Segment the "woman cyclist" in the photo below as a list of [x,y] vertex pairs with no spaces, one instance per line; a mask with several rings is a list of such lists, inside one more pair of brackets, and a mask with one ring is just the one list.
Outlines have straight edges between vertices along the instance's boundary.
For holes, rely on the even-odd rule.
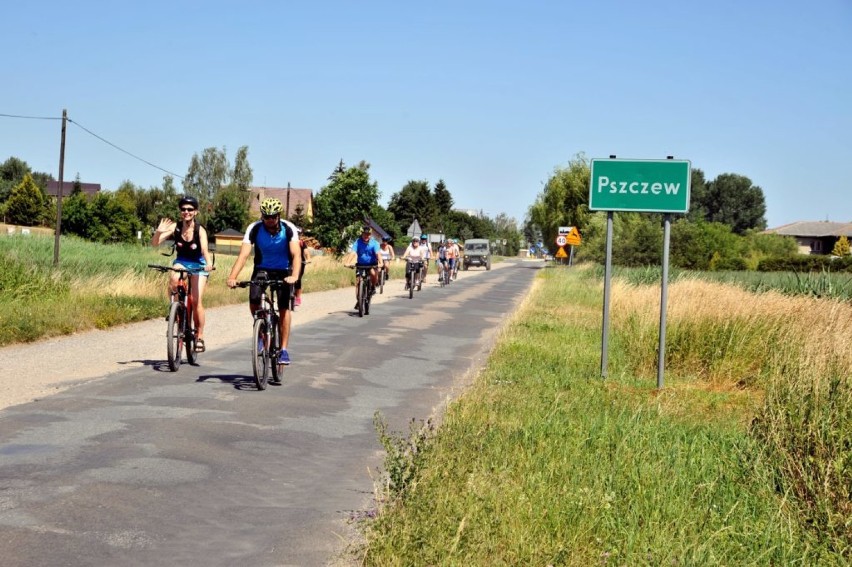
[[[215,269],[210,257],[208,246],[208,237],[206,229],[197,222],[198,202],[196,198],[188,195],[181,198],[179,202],[179,211],[181,219],[179,224],[169,218],[163,218],[154,232],[151,243],[155,247],[167,240],[173,240],[177,255],[173,263],[173,268],[199,271],[191,275],[192,301],[195,306],[194,313],[194,320],[197,331],[195,350],[203,353],[206,349],[204,341],[205,313],[203,302],[203,296],[209,272]],[[171,272],[169,287],[170,295],[176,291],[179,277],[178,272]]]
[[389,280],[389,262],[395,259],[395,254],[392,246],[390,236],[382,237],[380,248],[383,260],[383,266],[385,273],[385,281]]
[[408,280],[409,273],[413,270],[418,269],[422,269],[424,262],[428,262],[426,254],[426,248],[420,245],[421,240],[415,237],[404,252],[403,259],[407,260],[406,269],[406,282],[405,289],[407,290],[409,285]]

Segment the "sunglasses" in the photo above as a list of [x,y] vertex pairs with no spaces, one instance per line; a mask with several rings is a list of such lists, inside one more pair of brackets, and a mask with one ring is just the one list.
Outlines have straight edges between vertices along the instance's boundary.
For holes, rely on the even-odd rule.
[[183,212],[192,212],[196,210],[197,209],[185,207],[184,208],[180,208],[180,211]]
[[262,217],[265,220],[277,218],[279,216],[276,212],[276,214],[269,215],[263,214]]

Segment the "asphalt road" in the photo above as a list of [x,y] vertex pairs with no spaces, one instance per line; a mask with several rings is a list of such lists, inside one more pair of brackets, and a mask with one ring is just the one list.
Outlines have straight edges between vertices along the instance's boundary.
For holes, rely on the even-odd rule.
[[540,263],[516,262],[454,283],[447,289],[429,286],[410,300],[402,294],[401,283],[392,281],[384,293],[393,299],[374,304],[371,315],[361,318],[347,308],[294,329],[290,347],[295,361],[285,374],[284,384],[256,392],[251,374],[250,345],[245,340],[208,349],[197,366],[184,365],[174,374],[158,362],[123,371],[40,400],[0,410],[0,562],[3,566],[198,565],[210,566],[325,565],[342,562],[341,552],[354,536],[350,519],[372,511],[374,483],[383,455],[373,424],[374,412],[381,411],[394,431],[407,433],[409,419],[423,420],[434,414],[484,360],[498,329],[527,293]]

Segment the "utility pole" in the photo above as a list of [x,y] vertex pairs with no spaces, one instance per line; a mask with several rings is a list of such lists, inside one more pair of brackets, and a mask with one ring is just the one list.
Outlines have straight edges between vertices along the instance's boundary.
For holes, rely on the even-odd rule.
[[57,201],[57,212],[55,233],[54,254],[54,266],[58,266],[59,260],[60,239],[61,231],[62,202],[63,196],[64,159],[66,135],[67,109],[63,109],[62,119],[60,152],[59,171],[59,179]]

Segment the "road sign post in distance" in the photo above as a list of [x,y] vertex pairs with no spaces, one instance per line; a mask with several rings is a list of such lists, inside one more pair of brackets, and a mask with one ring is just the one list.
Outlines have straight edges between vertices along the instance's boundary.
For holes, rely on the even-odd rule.
[[691,165],[689,160],[635,160],[613,159],[591,159],[589,210],[650,212],[663,213],[687,213],[689,209],[691,182]]

